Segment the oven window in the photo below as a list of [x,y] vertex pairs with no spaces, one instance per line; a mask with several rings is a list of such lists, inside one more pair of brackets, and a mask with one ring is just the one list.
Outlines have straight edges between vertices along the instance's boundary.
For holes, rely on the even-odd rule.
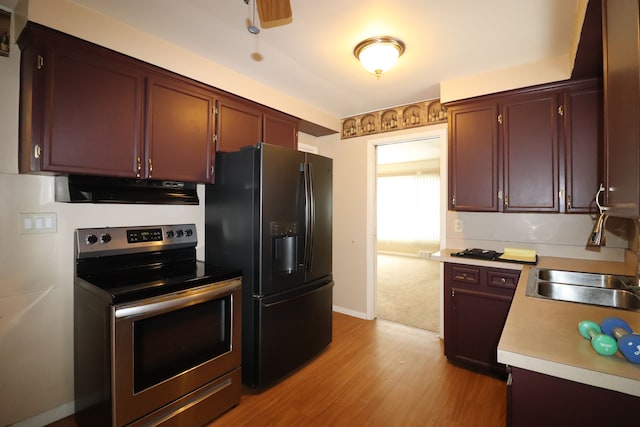
[[229,351],[231,347],[231,296],[201,303],[135,322],[134,327],[134,389],[136,393]]

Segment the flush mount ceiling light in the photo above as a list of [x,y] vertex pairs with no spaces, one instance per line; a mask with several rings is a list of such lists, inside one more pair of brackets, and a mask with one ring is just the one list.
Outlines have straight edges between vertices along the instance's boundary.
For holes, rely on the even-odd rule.
[[366,70],[380,78],[380,75],[388,70],[395,64],[397,60],[403,53],[405,49],[404,43],[398,39],[387,36],[379,36],[369,38],[361,42],[355,47],[354,52],[355,57],[359,59],[361,63]]

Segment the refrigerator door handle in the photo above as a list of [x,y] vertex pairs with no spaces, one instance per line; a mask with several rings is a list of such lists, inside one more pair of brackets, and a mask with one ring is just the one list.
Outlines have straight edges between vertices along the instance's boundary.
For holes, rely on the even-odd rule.
[[310,270],[313,258],[313,246],[315,219],[315,198],[313,184],[312,165],[305,161],[304,168],[305,194],[305,249],[304,262],[306,270]]

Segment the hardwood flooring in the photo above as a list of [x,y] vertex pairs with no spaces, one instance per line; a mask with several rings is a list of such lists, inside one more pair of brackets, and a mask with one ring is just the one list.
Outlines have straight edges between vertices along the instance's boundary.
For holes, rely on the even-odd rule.
[[309,426],[502,426],[506,425],[506,382],[463,369],[448,363],[443,353],[443,345],[436,334],[385,321],[368,321],[334,312],[334,340],[326,351],[294,374],[272,387],[258,394],[244,393],[240,404],[209,424],[208,427]]
[[[344,426],[395,427],[506,426],[506,385],[504,381],[460,368],[447,362],[443,350],[443,344],[436,334],[386,321],[368,321],[334,312],[334,328],[333,341],[325,352],[284,380],[260,393],[244,390],[241,403],[207,425],[207,427],[285,427]],[[53,424],[58,427],[76,426],[72,416]]]

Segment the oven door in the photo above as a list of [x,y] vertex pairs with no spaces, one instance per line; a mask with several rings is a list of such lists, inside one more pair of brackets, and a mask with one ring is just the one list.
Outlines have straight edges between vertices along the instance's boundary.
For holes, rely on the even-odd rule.
[[241,280],[238,278],[130,303],[125,303],[113,306],[111,314],[112,407],[113,424],[118,426],[127,424],[192,392],[207,385],[219,377],[239,367],[241,363]]

